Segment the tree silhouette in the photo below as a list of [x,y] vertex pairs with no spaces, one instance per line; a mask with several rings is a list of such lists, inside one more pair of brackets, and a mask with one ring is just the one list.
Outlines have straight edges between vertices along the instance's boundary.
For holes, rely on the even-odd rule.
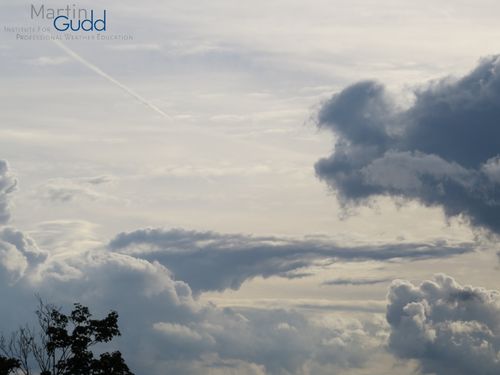
[[36,364],[39,370],[40,375],[133,375],[124,361],[119,351],[102,353],[97,359],[92,350],[95,345],[109,342],[115,337],[120,335],[117,312],[112,311],[103,319],[94,319],[88,308],[78,303],[74,304],[74,308],[69,315],[62,313],[60,308],[46,304],[40,300],[39,307],[36,313],[38,319],[39,329],[35,330],[27,326],[19,328],[8,340],[3,334],[0,338],[0,375],[18,374],[27,375],[33,375],[32,365]]
[[15,371],[20,368],[20,361],[16,360],[16,359],[0,356],[0,375],[7,375],[11,374]]

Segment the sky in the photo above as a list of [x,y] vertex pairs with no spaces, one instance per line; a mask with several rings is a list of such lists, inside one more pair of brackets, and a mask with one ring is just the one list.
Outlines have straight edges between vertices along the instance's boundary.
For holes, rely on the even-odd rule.
[[[16,27],[51,27],[51,20],[30,19],[30,2],[4,0],[0,6],[0,331],[5,332],[33,319],[37,295],[64,308],[80,301],[98,314],[118,310],[122,335],[114,344],[136,375],[325,375],[498,374],[500,370],[500,250],[497,244],[500,231],[500,60],[498,53],[500,3],[494,1],[320,0],[228,1],[84,1],[75,6],[107,13],[107,29],[102,40],[80,40],[67,38],[99,33],[49,31],[63,40],[20,40]],[[32,3],[37,7],[56,8],[72,4],[56,0]],[[47,36],[48,32],[35,32],[30,35]]]

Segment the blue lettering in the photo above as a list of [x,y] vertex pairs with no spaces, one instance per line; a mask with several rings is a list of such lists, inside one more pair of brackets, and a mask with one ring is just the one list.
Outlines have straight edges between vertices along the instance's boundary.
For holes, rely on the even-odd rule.
[[[67,22],[68,21],[68,17],[64,16],[59,16],[54,19],[53,24],[57,31],[66,31],[70,27],[70,23]],[[66,22],[61,22],[59,26],[58,21],[61,20],[59,19],[66,20]],[[60,27],[61,26],[63,27]]]
[[[97,31],[106,31],[106,10],[104,10],[103,13],[103,19],[97,19],[94,24],[94,29]],[[102,25],[99,29],[98,26],[98,25],[99,22],[103,24]]]
[[107,13],[105,9],[103,12],[103,19],[94,19],[94,10],[90,10],[90,19],[78,20],[74,19],[70,20],[67,16],[59,16],[54,19],[53,24],[54,28],[59,31],[64,31],[71,30],[76,32],[81,30],[86,32],[91,31],[106,31],[106,19]]
[[[92,31],[93,29],[93,24],[94,12],[95,11],[91,10],[91,15],[90,19],[86,19],[81,22],[81,26],[82,30],[87,31]],[[89,26],[86,28],[85,26],[88,22]]]
[[76,28],[74,24],[75,20],[70,20],[70,27],[72,31],[78,31],[80,30],[81,22],[82,21],[78,20],[76,25],[78,26]]

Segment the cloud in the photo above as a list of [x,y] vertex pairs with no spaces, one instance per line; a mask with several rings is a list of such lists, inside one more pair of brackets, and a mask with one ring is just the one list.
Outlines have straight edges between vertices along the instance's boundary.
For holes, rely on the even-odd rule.
[[9,167],[6,161],[0,159],[0,225],[5,224],[9,221],[10,217],[9,204],[9,195],[16,189],[17,183],[16,179],[10,174]]
[[9,243],[5,242],[0,242],[0,265],[7,271],[7,275],[2,275],[2,281],[6,279],[11,282],[16,281],[23,276],[28,266],[27,260],[23,255],[16,247]]
[[453,246],[444,243],[424,244],[406,243],[375,246],[360,246],[354,247],[340,246],[332,242],[309,239],[303,240],[296,240],[274,237],[256,237],[237,234],[222,234],[214,232],[201,232],[178,229],[140,229],[132,232],[118,234],[109,244],[109,248],[113,251],[161,263],[171,270],[177,279],[187,282],[195,293],[213,290],[238,289],[244,281],[258,276],[265,277],[278,276],[290,278],[296,278],[294,271],[322,263],[336,261],[384,261],[402,259],[422,259],[447,257],[473,251],[472,245],[468,244]]
[[10,221],[10,194],[17,188],[17,181],[10,172],[8,164],[5,160],[0,160],[0,267],[0,271],[3,267],[5,273],[0,273],[0,280],[9,284],[17,281],[30,269],[34,268],[46,259],[46,253],[40,249],[38,247],[32,238],[14,228],[5,226]]
[[160,51],[162,50],[162,46],[158,44],[150,43],[145,43],[141,44],[125,44],[111,45],[107,48],[114,50],[115,51],[130,51],[134,52],[139,51]]
[[96,185],[106,184],[112,182],[114,177],[106,175],[102,175],[100,176],[90,177],[81,179],[81,181],[89,184]]
[[27,273],[32,271],[36,272],[37,267],[42,264],[47,258],[48,253],[39,248],[33,239],[26,234],[10,227],[5,227],[0,229],[0,265],[4,268],[6,272],[1,279],[7,280],[10,283],[17,281]]
[[423,372],[441,375],[463,375],[474,374],[491,375],[500,373],[500,292],[495,290],[491,291],[476,287],[459,285],[453,278],[440,274],[431,281],[426,281],[417,286],[403,280],[394,281],[388,294],[387,320],[391,328],[389,347],[394,354],[404,359],[416,359],[421,365]]
[[[6,226],[0,227],[0,298],[10,309],[0,309],[0,329],[7,332],[18,325],[31,322],[35,293],[56,304],[68,306],[77,301],[87,306],[99,316],[112,309],[119,312],[122,335],[113,345],[122,352],[135,373],[161,375],[165,373],[226,375],[231,374],[277,375],[341,373],[346,370],[368,371],[374,360],[384,355],[384,347],[389,333],[387,324],[379,315],[382,301],[294,301],[295,305],[283,309],[267,306],[224,307],[197,298],[202,291],[237,288],[246,280],[259,276],[298,277],[302,268],[334,261],[383,261],[405,259],[413,260],[446,257],[472,251],[472,244],[453,246],[444,243],[424,244],[398,244],[346,247],[316,237],[299,240],[275,237],[256,237],[238,234],[226,234],[180,230],[144,229],[118,235],[105,246],[95,235],[95,224],[79,221],[44,222],[32,233],[49,252],[42,251],[32,238],[16,229]],[[319,312],[347,311],[370,315],[362,318],[334,319]],[[472,328],[468,326],[461,330],[469,332]]]
[[93,177],[72,179],[65,178],[53,179],[40,186],[38,190],[38,195],[43,198],[52,202],[67,203],[81,198],[93,201],[101,199],[114,199],[106,194],[100,192],[96,190],[96,187],[106,184],[112,181],[112,178],[108,176],[97,176]]
[[[188,342],[192,342],[197,343],[203,341],[203,337],[199,333],[184,325],[175,324],[159,322],[152,325],[154,329],[160,332],[164,335],[169,336],[174,340]],[[210,336],[212,342],[214,341],[212,337]]]
[[11,227],[0,228],[0,264],[6,272],[0,279],[9,283],[16,282],[27,273],[36,272],[38,266],[42,264],[47,258],[48,254],[44,250],[40,249],[33,239],[26,234]]
[[98,199],[99,195],[98,193],[90,189],[85,188],[80,186],[70,185],[48,184],[44,186],[42,197],[53,202],[60,202],[64,203],[69,202],[74,200],[78,197],[86,198],[90,200],[94,200]]
[[336,285],[353,286],[372,285],[384,283],[387,283],[393,280],[393,278],[384,278],[372,279],[340,278],[329,280],[322,283],[322,285]]
[[28,60],[30,64],[43,67],[48,66],[58,66],[66,63],[70,61],[70,59],[66,56],[54,56],[56,57],[48,56],[40,56],[40,57]]
[[43,262],[47,257],[47,253],[38,247],[36,243],[31,237],[26,234],[11,227],[6,227],[0,230],[0,240],[1,240],[12,245],[20,252],[25,256],[27,260],[30,265],[35,266]]
[[[58,254],[47,259],[38,271],[38,278],[23,277],[15,286],[1,286],[2,293],[5,289],[37,292],[47,299],[67,306],[76,299],[100,315],[112,308],[118,311],[123,335],[118,342],[132,368],[139,373],[158,375],[168,372],[192,374],[205,373],[226,374],[230,363],[233,374],[258,369],[264,374],[274,375],[306,373],[309,366],[322,366],[334,372],[339,369],[364,367],[375,353],[379,352],[387,333],[384,322],[375,318],[362,322],[355,319],[328,321],[318,321],[292,309],[219,308],[212,303],[206,303],[194,297],[190,287],[186,282],[174,279],[169,269],[155,261],[150,261],[103,250],[93,250],[71,254]],[[34,300],[19,292],[9,299],[14,309],[29,310]],[[10,318],[0,321],[15,325],[22,322],[12,322],[13,317],[10,311]],[[0,311],[0,318],[7,313]]]
[[496,233],[500,233],[500,145],[500,57],[494,56],[481,61],[477,68],[460,79],[443,79],[414,90],[414,103],[403,110],[393,97],[387,93],[383,85],[372,81],[360,82],[346,88],[324,103],[318,114],[318,126],[332,131],[336,136],[335,150],[331,155],[318,161],[315,166],[317,175],[336,191],[339,199],[344,205],[364,203],[371,198],[382,195],[416,200],[427,206],[440,206],[448,217],[460,216],[466,218],[471,225],[488,229]]
[[362,312],[374,314],[383,313],[386,307],[385,301],[371,300],[349,301],[342,301],[318,300],[309,302],[301,301],[300,300],[294,305],[300,309],[304,309],[315,312],[323,311],[332,312],[348,312],[357,313]]
[[[377,319],[324,322],[317,321],[294,309],[265,309],[220,307],[200,300],[193,293],[189,283],[175,277],[173,271],[156,260],[117,252],[104,247],[95,239],[92,223],[60,221],[43,223],[33,233],[50,252],[42,251],[31,237],[11,227],[0,227],[0,299],[9,309],[0,309],[0,330],[7,333],[18,325],[33,323],[34,294],[38,294],[48,301],[68,307],[75,301],[86,305],[99,316],[112,309],[119,312],[122,335],[114,345],[122,352],[135,373],[157,375],[168,373],[224,375],[228,374],[283,375],[321,370],[325,373],[337,372],[341,369],[363,367],[380,348],[387,331],[385,324]],[[250,241],[248,237],[179,231],[167,233],[170,244],[189,245],[213,242],[227,250]],[[137,244],[139,231],[128,238],[125,234],[116,238],[114,243],[123,245],[133,239],[130,244]],[[278,240],[261,238],[243,248],[243,256],[253,247]],[[147,237],[156,234],[157,244],[165,245],[166,238],[163,232],[144,233]],[[285,257],[284,261],[299,266],[304,262]],[[280,264],[276,253],[269,264]],[[214,270],[209,269],[207,279],[215,277]],[[226,255],[232,260],[232,251],[228,251]],[[219,254],[217,260],[224,260],[223,254]],[[222,281],[214,280],[216,285]]]

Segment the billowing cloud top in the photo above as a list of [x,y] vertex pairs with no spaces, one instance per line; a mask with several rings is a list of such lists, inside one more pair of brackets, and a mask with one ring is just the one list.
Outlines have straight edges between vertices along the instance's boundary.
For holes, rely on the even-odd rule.
[[400,358],[412,358],[419,361],[424,373],[431,373],[439,375],[465,375],[474,374],[491,375],[500,373],[500,292],[460,285],[451,277],[444,275],[437,275],[433,281],[425,281],[417,287],[406,281],[397,280],[393,282],[388,295],[389,301],[387,312],[387,320],[391,327],[389,347]]
[[481,61],[477,68],[459,80],[443,79],[414,91],[415,99],[410,108],[402,110],[381,84],[370,81],[354,84],[335,95],[323,105],[318,116],[319,127],[331,129],[338,138],[332,156],[317,161],[316,168],[317,175],[335,189],[342,203],[361,203],[372,197],[379,195],[415,199],[426,205],[442,207],[447,216],[464,216],[472,225],[485,228],[500,233],[500,146],[500,57],[491,57]]
[[6,270],[8,274],[4,275],[0,272],[0,280],[10,282],[15,281],[25,274],[28,269],[34,267],[45,260],[47,254],[38,247],[33,239],[31,239],[28,235],[13,228],[4,226],[10,221],[9,198],[11,193],[16,189],[17,181],[14,176],[10,173],[8,163],[0,158],[0,266]]

